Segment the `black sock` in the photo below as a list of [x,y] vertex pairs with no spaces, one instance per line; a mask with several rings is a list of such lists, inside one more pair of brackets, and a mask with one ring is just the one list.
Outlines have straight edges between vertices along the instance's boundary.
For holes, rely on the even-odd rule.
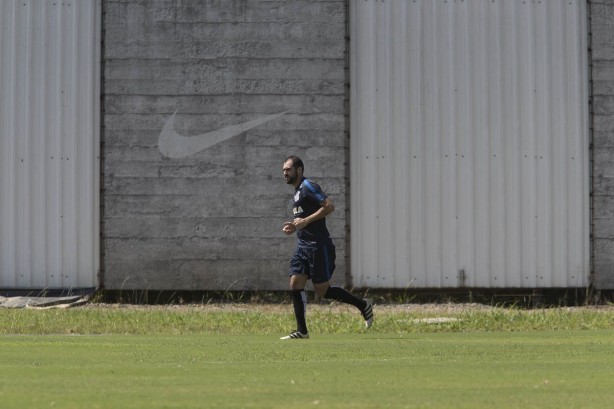
[[291,290],[292,299],[297,326],[297,331],[298,331],[304,334],[308,333],[307,329],[305,315],[306,315],[307,299],[306,294],[304,290]]
[[354,296],[344,289],[340,287],[336,287],[330,286],[324,296],[324,298],[332,299],[338,301],[355,306],[362,311],[366,305],[365,301]]

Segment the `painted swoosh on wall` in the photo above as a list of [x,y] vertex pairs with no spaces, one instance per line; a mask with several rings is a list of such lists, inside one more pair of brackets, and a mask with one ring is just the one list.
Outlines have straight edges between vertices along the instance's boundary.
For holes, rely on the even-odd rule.
[[262,117],[235,125],[231,125],[223,128],[198,135],[192,136],[184,136],[177,133],[174,129],[175,116],[177,112],[176,110],[165,124],[159,136],[158,144],[160,152],[166,157],[171,158],[182,158],[190,156],[202,151],[251,129],[284,115],[287,111]]

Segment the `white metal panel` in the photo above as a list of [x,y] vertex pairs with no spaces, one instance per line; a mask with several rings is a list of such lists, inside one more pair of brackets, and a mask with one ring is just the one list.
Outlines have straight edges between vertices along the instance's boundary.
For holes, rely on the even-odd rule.
[[399,288],[484,287],[528,288],[551,287],[582,287],[589,283],[589,193],[587,36],[585,0],[516,1],[490,0],[445,1],[439,0],[350,1],[351,169],[351,270],[355,286]]
[[95,287],[98,281],[99,256],[100,36],[100,0],[83,0],[68,2],[45,0],[2,0],[0,8],[0,289]]

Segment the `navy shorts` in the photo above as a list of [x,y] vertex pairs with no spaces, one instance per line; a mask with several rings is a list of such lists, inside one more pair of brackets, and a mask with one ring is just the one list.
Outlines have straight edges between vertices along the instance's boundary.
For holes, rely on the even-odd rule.
[[336,254],[334,245],[326,245],[324,246],[317,246],[311,247],[297,246],[294,255],[291,260],[290,265],[289,275],[296,275],[305,274],[315,285],[329,281],[335,268],[335,262]]

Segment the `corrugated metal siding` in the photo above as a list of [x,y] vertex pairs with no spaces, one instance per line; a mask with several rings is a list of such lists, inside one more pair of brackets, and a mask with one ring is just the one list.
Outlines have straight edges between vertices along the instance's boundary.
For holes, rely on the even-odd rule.
[[518,1],[488,0],[443,1],[367,0],[350,2],[351,166],[351,269],[355,286],[403,288],[478,287],[579,287],[587,285],[589,273],[589,184],[586,5],[584,0]]
[[99,266],[99,218],[100,2],[95,0],[61,1],[26,0],[2,0],[0,7],[0,288],[60,288],[96,286]]

